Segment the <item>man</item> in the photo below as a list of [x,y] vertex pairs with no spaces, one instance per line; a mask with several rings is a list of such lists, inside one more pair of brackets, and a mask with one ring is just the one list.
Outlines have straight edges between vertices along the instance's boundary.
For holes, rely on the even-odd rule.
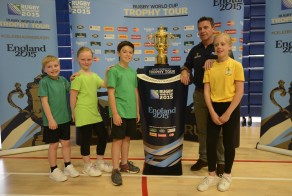
[[[215,30],[214,27],[214,22],[213,18],[209,17],[201,17],[197,22],[198,34],[201,40],[199,44],[195,46],[191,49],[181,70],[181,81],[184,85],[188,85],[190,81],[190,75],[193,68],[194,72],[194,83],[196,87],[193,95],[194,103],[194,109],[199,145],[199,159],[191,168],[192,171],[197,171],[202,168],[207,166],[206,140],[207,126],[207,119],[209,114],[208,109],[205,102],[204,95],[204,85],[203,83],[204,69],[210,67],[214,60],[211,59],[217,59],[217,57],[214,53],[213,36]],[[222,139],[222,135],[221,133],[217,146],[217,167],[216,171],[218,176],[223,174],[224,170],[224,149]]]

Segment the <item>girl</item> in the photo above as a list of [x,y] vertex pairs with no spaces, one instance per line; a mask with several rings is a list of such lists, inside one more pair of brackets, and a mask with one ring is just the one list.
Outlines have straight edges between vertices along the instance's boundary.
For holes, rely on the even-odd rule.
[[205,71],[204,76],[204,94],[206,102],[210,115],[208,119],[207,130],[207,155],[209,175],[203,179],[203,181],[198,185],[197,189],[200,191],[204,191],[213,185],[217,185],[219,179],[215,172],[216,168],[216,162],[217,158],[216,149],[218,139],[221,128],[222,128],[224,150],[225,164],[224,173],[218,184],[217,189],[220,191],[225,191],[229,189],[231,182],[231,171],[235,155],[234,136],[234,130],[238,127],[238,123],[240,123],[240,102],[244,92],[244,73],[242,65],[229,57],[229,52],[231,49],[232,43],[231,38],[227,33],[222,33],[214,37],[214,47],[218,58],[210,69]]
[[[71,84],[70,99],[70,104],[72,112],[72,118],[80,134],[81,140],[81,154],[84,162],[84,166],[83,173],[90,176],[99,176],[102,174],[101,170],[108,172],[112,172],[112,167],[103,161],[108,135],[106,130],[101,116],[98,110],[98,105],[97,90],[102,87],[106,89],[107,85],[106,72],[104,81],[96,74],[90,71],[93,59],[93,54],[92,50],[86,47],[81,47],[77,53],[77,59],[81,68],[80,72],[79,70],[80,75],[73,80]],[[90,160],[90,141],[92,133],[92,130],[95,131],[98,137],[98,144],[96,148],[97,158],[96,164],[92,164]]]

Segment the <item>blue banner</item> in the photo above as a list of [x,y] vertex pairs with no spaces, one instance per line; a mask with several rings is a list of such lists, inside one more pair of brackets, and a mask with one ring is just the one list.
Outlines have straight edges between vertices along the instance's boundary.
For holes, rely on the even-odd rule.
[[1,70],[0,75],[0,87],[1,91],[0,96],[0,117],[1,131],[2,149],[10,149],[22,147],[26,147],[43,144],[40,125],[42,124],[40,102],[37,93],[39,80],[42,78],[42,69],[41,62],[42,58],[49,54],[58,56],[57,49],[57,38],[56,21],[55,0],[1,0],[0,3],[0,46]]
[[261,136],[259,144],[266,146],[273,147],[285,150],[290,150],[291,155],[292,133],[292,100],[291,96],[292,92],[292,76],[291,78],[292,68],[291,64],[292,58],[292,22],[292,1],[282,0],[277,0],[275,1],[266,1],[265,41],[264,77],[263,94],[262,120],[261,125]]

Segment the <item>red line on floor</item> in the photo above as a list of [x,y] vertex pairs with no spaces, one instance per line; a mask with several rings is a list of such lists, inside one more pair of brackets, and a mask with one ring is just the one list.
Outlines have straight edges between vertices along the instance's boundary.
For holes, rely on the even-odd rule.
[[[271,160],[234,160],[234,162],[249,162],[266,163],[292,163],[292,161],[278,160],[279,161]],[[0,158],[9,159],[47,159],[47,157],[28,157],[8,156],[2,156]],[[189,162],[187,161],[191,161],[193,162],[198,160],[196,159],[182,159],[182,161]],[[129,160],[146,160],[143,158],[129,158]],[[71,159],[76,160],[82,159],[82,157],[71,157]],[[103,158],[106,160],[111,160],[111,158]],[[63,159],[63,157],[57,157],[57,159]],[[94,160],[96,158],[90,158]]]
[[148,196],[148,192],[147,181],[147,177],[146,176],[142,176],[142,196]]

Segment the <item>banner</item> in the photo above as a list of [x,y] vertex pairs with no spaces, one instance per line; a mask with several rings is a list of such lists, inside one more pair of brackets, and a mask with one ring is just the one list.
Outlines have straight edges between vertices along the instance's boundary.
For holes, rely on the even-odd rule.
[[270,0],[266,2],[265,40],[264,78],[263,93],[263,102],[261,128],[261,137],[259,142],[257,148],[276,152],[284,154],[292,155],[292,97],[291,99],[292,91],[292,76],[291,78],[292,68],[291,64],[292,58],[292,39],[291,41],[292,33],[292,0],[280,0],[272,1]]
[[184,126],[186,110],[186,106],[188,90],[188,86],[183,85],[180,81],[180,66],[166,66],[159,65],[157,66],[146,66],[142,69],[138,69],[138,86],[141,103],[141,118],[143,133],[142,131],[145,156],[145,161],[143,171],[143,175],[182,175],[182,167],[181,163],[184,134]]
[[[69,0],[70,17],[72,38],[73,58],[76,58],[76,54],[79,47],[84,46],[90,47],[94,53],[94,62],[92,67],[92,71],[97,72],[103,79],[106,68],[110,65],[119,61],[116,52],[116,48],[119,42],[125,40],[131,41],[135,46],[135,52],[134,59],[129,65],[135,69],[154,65],[156,53],[153,47],[153,41],[149,40],[149,35],[154,34],[161,24],[167,32],[172,34],[175,38],[169,41],[168,54],[167,52],[169,66],[182,66],[188,53],[192,47],[200,42],[197,32],[197,21],[200,17],[205,16],[213,17],[215,21],[216,33],[225,32],[231,35],[233,43],[233,53],[236,60],[241,62],[242,56],[242,44],[243,14],[243,1],[238,1],[198,0],[194,1],[188,0],[171,0],[167,1],[159,0],[150,0],[146,1],[142,0],[101,0],[97,1],[93,0]],[[192,141],[197,140],[197,136],[193,112],[193,99],[194,85],[190,85],[187,100],[187,111],[189,111],[186,117],[184,138]],[[106,99],[99,98],[104,104],[101,108],[107,108]],[[74,61],[74,66],[75,72],[79,70],[78,62]],[[139,124],[137,129],[141,132],[141,128]],[[104,118],[107,114],[102,114]]]
[[1,92],[0,95],[0,117],[1,131],[2,149],[13,149],[21,147],[29,147],[44,144],[42,141],[42,134],[40,125],[42,124],[40,101],[38,95],[38,83],[42,76],[42,67],[41,62],[42,58],[49,54],[58,56],[57,49],[57,40],[55,0],[1,0],[0,3],[0,56],[1,60],[0,85]]

